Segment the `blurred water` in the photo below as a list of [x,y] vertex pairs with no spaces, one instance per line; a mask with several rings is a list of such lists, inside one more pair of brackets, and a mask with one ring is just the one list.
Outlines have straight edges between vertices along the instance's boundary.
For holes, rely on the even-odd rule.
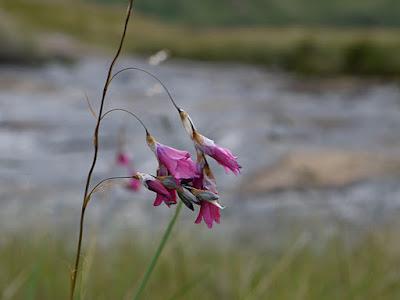
[[[170,89],[177,102],[190,113],[200,131],[237,154],[243,167],[242,176],[225,175],[223,169],[213,163],[223,203],[228,207],[222,212],[222,225],[216,225],[213,235],[226,237],[238,235],[254,239],[253,233],[262,233],[262,237],[278,239],[285,233],[294,234],[303,230],[318,234],[327,234],[344,228],[357,232],[387,224],[395,220],[400,208],[400,189],[397,178],[388,165],[375,175],[374,168],[365,170],[366,175],[333,187],[325,184],[301,187],[282,184],[279,189],[263,190],[246,189],[257,177],[267,173],[285,154],[300,151],[346,151],[355,154],[367,151],[384,156],[397,157],[400,151],[400,92],[397,84],[355,79],[297,79],[287,74],[273,73],[255,67],[227,64],[210,64],[181,61],[170,61],[160,66],[149,66],[144,59],[124,58],[119,67],[134,66],[143,67],[159,75]],[[72,66],[50,65],[36,69],[5,67],[0,68],[0,219],[2,231],[42,228],[55,232],[76,229],[85,177],[92,157],[91,138],[95,122],[84,99],[85,92],[96,108],[107,68],[107,60],[103,57],[89,57]],[[107,102],[107,108],[121,107],[131,110],[140,115],[153,133],[163,143],[192,151],[193,147],[184,132],[177,115],[164,92],[154,95],[159,89],[150,77],[135,70],[120,75],[113,83]],[[111,231],[127,227],[142,231],[161,229],[171,211],[164,207],[152,208],[153,195],[149,192],[131,193],[119,185],[98,195],[90,205],[87,222],[99,230]],[[95,181],[108,176],[125,175],[125,171],[115,167],[114,160],[119,129],[126,124],[128,148],[133,156],[138,170],[153,173],[156,167],[155,159],[145,144],[143,130],[135,120],[116,112],[114,117],[106,119],[101,129],[101,151],[95,175]],[[197,234],[208,234],[205,225],[194,225],[195,214],[186,211],[182,224]]]

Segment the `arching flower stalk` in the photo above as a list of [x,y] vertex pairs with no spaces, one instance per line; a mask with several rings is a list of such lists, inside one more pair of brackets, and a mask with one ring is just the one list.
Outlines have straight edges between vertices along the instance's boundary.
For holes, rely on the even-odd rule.
[[[196,166],[192,160],[189,152],[176,149],[159,143],[150,133],[147,127],[141,119],[137,115],[130,111],[123,109],[116,108],[106,111],[102,117],[102,119],[111,113],[118,111],[127,113],[136,119],[141,125],[145,131],[146,137],[146,141],[151,151],[154,153],[159,165],[157,171],[157,176],[167,176],[171,175],[179,185],[180,180],[187,180],[192,181],[197,175]],[[168,207],[172,204],[176,204],[176,189],[167,188],[172,197],[168,198],[158,193],[153,205],[158,206],[164,202]],[[137,180],[137,177],[134,176],[132,180]]]
[[230,170],[236,175],[240,173],[240,169],[242,168],[238,162],[237,157],[233,155],[231,151],[228,149],[215,144],[215,142],[199,133],[194,124],[191,118],[187,112],[177,105],[169,90],[166,86],[157,76],[146,70],[136,67],[128,67],[120,70],[115,73],[111,79],[112,80],[120,74],[127,71],[132,70],[139,71],[145,73],[155,79],[163,88],[167,94],[171,102],[178,113],[184,128],[194,143],[196,148],[205,154],[211,157],[224,167],[226,171]]
[[[216,187],[216,181],[207,161],[206,155],[211,157],[217,161],[227,172],[231,171],[236,175],[240,174],[241,167],[236,158],[229,149],[219,146],[212,140],[199,133],[188,113],[178,106],[167,87],[157,76],[146,70],[136,67],[129,67],[120,70],[114,74],[111,80],[123,72],[131,70],[135,70],[145,73],[153,78],[163,87],[175,109],[176,109],[185,130],[193,142],[197,153],[196,174],[192,179],[191,183],[193,187],[210,191],[215,194],[218,194]],[[196,220],[198,224],[203,218],[210,229],[214,221],[219,223],[221,205],[205,201],[201,201],[199,214]],[[157,174],[164,175],[168,173],[165,165],[160,164]],[[148,142],[149,146],[153,147],[153,151],[157,154],[157,144],[152,142]]]
[[[206,155],[213,158],[226,169],[238,175],[241,167],[238,163],[236,158],[228,149],[220,147],[197,131],[191,119],[187,113],[177,106],[169,91],[161,80],[149,72],[138,68],[127,68],[113,74],[113,70],[122,50],[132,10],[133,0],[129,0],[129,4],[121,37],[117,50],[109,67],[103,89],[98,114],[92,113],[97,119],[94,131],[94,149],[93,158],[87,175],[80,217],[78,242],[74,266],[71,273],[71,285],[70,300],[73,300],[75,291],[82,246],[85,212],[92,195],[104,181],[120,178],[129,178],[132,190],[138,188],[139,181],[149,190],[158,194],[153,204],[155,206],[165,203],[168,207],[177,203],[177,194],[181,200],[178,204],[174,214],[165,231],[160,243],[136,292],[135,299],[139,299],[146,285],[176,222],[183,203],[193,211],[196,204],[200,206],[199,213],[195,223],[200,223],[203,219],[209,228],[213,227],[213,222],[220,223],[220,211],[223,207],[220,203],[215,178],[206,159]],[[197,156],[197,162],[193,162],[189,152],[176,149],[160,143],[151,135],[145,125],[135,114],[123,109],[112,109],[103,113],[106,97],[112,80],[120,73],[129,69],[134,69],[142,71],[155,78],[167,93],[172,103],[179,113],[182,123],[195,145]],[[92,188],[92,177],[97,161],[99,149],[99,134],[101,122],[105,116],[114,111],[125,111],[137,119],[145,130],[147,144],[153,152],[158,162],[158,168],[156,176],[137,172],[133,169],[131,158],[121,149],[117,155],[117,164],[127,168],[131,176],[121,177],[110,177],[100,182]]]

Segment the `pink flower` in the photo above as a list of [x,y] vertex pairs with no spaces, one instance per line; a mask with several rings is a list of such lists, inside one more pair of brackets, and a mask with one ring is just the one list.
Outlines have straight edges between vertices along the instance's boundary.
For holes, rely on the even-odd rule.
[[168,173],[172,175],[177,179],[184,179],[193,178],[196,174],[196,168],[194,163],[191,158],[190,153],[186,151],[182,151],[162,144],[158,142],[149,134],[147,137],[147,142],[149,146],[155,154],[158,161],[160,165],[160,170],[164,166],[168,171]]
[[[116,161],[116,163],[120,166],[125,167],[128,169],[128,173],[130,174],[134,174],[136,173],[134,168],[133,167],[132,161],[129,156],[125,153],[121,151],[117,154]],[[138,191],[140,187],[140,183],[139,179],[131,178],[126,186],[126,188],[132,191]]]
[[118,165],[125,166],[129,166],[130,162],[130,159],[128,155],[124,153],[121,152],[117,154],[117,156],[116,161]]
[[[197,162],[198,172],[197,177],[193,181],[193,187],[192,192],[197,198],[200,202],[200,208],[199,213],[195,221],[196,224],[200,224],[203,219],[207,226],[211,229],[214,221],[219,224],[220,220],[220,209],[224,207],[218,203],[218,199],[215,179],[213,174],[203,154],[199,150],[197,154],[198,156]],[[207,192],[213,195],[213,197],[208,197],[211,195],[207,195]]]
[[131,178],[126,186],[129,190],[136,191],[138,191],[140,188],[140,180],[133,178]]
[[215,144],[213,140],[207,138],[199,133],[196,129],[188,113],[179,108],[180,116],[183,126],[190,137],[194,142],[196,149],[202,152],[215,159],[218,163],[224,167],[227,172],[230,170],[237,176],[240,172],[241,166],[238,164],[236,155],[235,157],[230,150],[219,146]]
[[160,194],[158,193],[155,200],[153,204],[153,206],[158,206],[164,202],[168,207],[172,204],[176,204],[177,203],[176,198],[176,193],[174,190],[167,190],[169,193],[168,197],[163,194]]
[[196,148],[213,158],[221,165],[225,168],[226,172],[231,171],[237,176],[240,172],[241,167],[237,161],[237,157],[233,155],[229,149],[221,147],[215,144],[213,140],[207,138],[198,133],[195,132],[194,136],[196,144]]
[[208,228],[212,228],[213,224],[214,221],[219,224],[220,222],[220,208],[211,203],[206,201],[202,201],[201,204],[199,213],[195,221],[196,225],[197,224],[201,223],[202,219],[207,224]]
[[148,174],[144,173],[137,172],[133,177],[135,179],[139,179],[145,187],[151,191],[155,192],[157,195],[155,200],[153,204],[155,206],[159,206],[159,205],[164,202],[168,207],[172,204],[176,204],[176,196],[175,191],[171,191],[166,188],[159,180]]

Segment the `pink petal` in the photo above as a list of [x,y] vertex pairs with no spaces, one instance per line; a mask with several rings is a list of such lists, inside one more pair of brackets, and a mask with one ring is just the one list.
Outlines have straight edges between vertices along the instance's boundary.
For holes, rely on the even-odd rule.
[[199,213],[195,221],[196,225],[197,224],[201,223],[203,216],[204,212],[204,208],[205,209],[203,205],[201,205],[200,208]]
[[219,224],[220,222],[220,208],[212,204],[211,203],[210,209],[212,217],[215,222]]
[[163,203],[166,198],[166,197],[160,194],[157,194],[156,198],[153,204],[153,206],[158,206]]
[[210,204],[206,202],[204,202],[201,204],[205,206],[204,215],[203,213],[203,218],[208,227],[208,228],[212,228],[213,222],[213,218],[211,214],[210,208]]
[[159,143],[157,143],[157,151],[160,149],[168,156],[172,159],[177,160],[186,158],[190,158],[190,153],[186,151],[176,149]]
[[169,190],[170,195],[169,202],[172,204],[176,204],[177,202],[177,195],[175,190]]
[[213,224],[213,222],[219,223],[220,221],[220,215],[219,208],[210,203],[203,201],[200,208],[199,213],[195,221],[196,225],[197,224],[201,223],[202,218],[206,224],[208,228],[212,228]]
[[162,195],[168,198],[170,196],[169,192],[162,184],[162,183],[157,180],[147,180],[146,183],[148,187],[148,189],[152,191]]
[[208,155],[215,159],[218,163],[224,167],[226,171],[232,171],[237,176],[240,172],[241,167],[237,161],[237,157],[234,156],[229,149],[218,146],[216,144],[212,143],[213,144],[205,145],[200,145],[201,150]]
[[156,154],[157,152],[157,157],[161,165],[164,165],[168,170],[170,174],[174,176],[178,179],[187,178],[191,178],[195,176],[195,165],[191,159],[190,155],[187,151],[183,151],[179,150],[157,143]]
[[132,178],[133,179],[130,179],[128,183],[127,188],[134,191],[138,191],[140,188],[140,180]]
[[157,171],[157,176],[165,176],[169,175],[168,172],[167,168],[163,165],[159,165],[159,167]]

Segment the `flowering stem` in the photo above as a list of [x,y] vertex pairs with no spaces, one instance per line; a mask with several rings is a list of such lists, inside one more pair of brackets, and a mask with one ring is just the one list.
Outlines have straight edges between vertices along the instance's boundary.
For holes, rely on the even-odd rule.
[[81,250],[83,235],[83,229],[85,214],[86,209],[89,198],[88,196],[92,175],[97,161],[99,145],[99,132],[101,120],[101,117],[103,113],[104,104],[113,70],[115,64],[121,52],[124,42],[130,17],[131,15],[133,4],[133,0],[129,0],[124,26],[119,45],[112,61],[109,67],[103,90],[101,99],[100,104],[99,112],[97,116],[97,120],[94,132],[94,151],[92,163],[87,176],[80,217],[79,234],[76,254],[74,267],[71,273],[71,281],[70,300],[74,300],[74,294],[75,290],[79,264],[81,254]]
[[118,71],[111,77],[110,82],[117,76],[121,73],[130,70],[135,70],[140,71],[145,73],[156,80],[163,88],[167,94],[171,102],[176,109],[180,112],[180,108],[179,107],[176,103],[169,90],[160,78],[157,77],[157,76],[150,72],[146,70],[142,69],[138,67],[128,67]]
[[163,235],[159,245],[155,253],[150,262],[137,291],[133,299],[136,300],[140,299],[140,297],[145,288],[146,285],[153,271],[162,252],[165,246],[165,245],[169,238],[173,228],[176,222],[182,207],[182,203],[183,202],[179,201],[175,213],[169,223],[168,226]]

